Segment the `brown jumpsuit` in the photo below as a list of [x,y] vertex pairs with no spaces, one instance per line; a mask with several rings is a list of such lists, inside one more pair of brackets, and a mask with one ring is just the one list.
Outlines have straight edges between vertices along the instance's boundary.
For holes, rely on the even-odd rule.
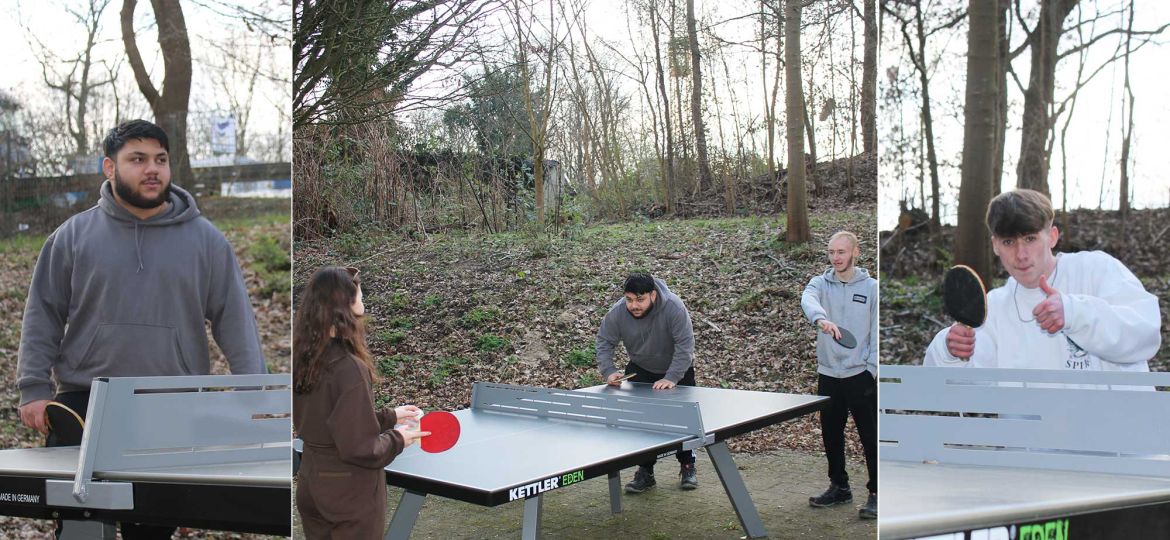
[[374,410],[372,382],[366,370],[335,340],[322,354],[327,360],[317,384],[306,394],[294,394],[294,427],[304,446],[295,500],[308,540],[333,538],[340,539],[379,539],[384,534],[387,499],[383,468],[404,449],[402,436],[392,429],[397,417],[392,409]]

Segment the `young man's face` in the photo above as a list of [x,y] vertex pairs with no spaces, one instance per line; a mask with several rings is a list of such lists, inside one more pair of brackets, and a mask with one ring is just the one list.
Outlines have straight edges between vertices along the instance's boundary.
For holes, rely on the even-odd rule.
[[853,266],[857,257],[859,256],[859,248],[853,245],[852,241],[846,236],[842,236],[835,239],[830,242],[827,250],[830,261],[835,271],[839,273],[844,273],[849,271]]
[[103,161],[103,169],[107,177],[113,181],[115,197],[121,202],[142,209],[153,209],[167,201],[171,177],[168,153],[156,139],[131,139],[116,153],[114,161],[107,157]]
[[630,292],[625,293],[626,308],[634,318],[640,318],[644,316],[653,305],[656,299],[656,291],[652,291],[640,295]]
[[993,250],[1009,274],[1025,287],[1032,288],[1038,287],[1041,275],[1051,274],[1055,258],[1052,252],[1059,237],[1059,232],[1054,225],[1040,231],[1015,237],[1003,238],[993,235],[992,240]]

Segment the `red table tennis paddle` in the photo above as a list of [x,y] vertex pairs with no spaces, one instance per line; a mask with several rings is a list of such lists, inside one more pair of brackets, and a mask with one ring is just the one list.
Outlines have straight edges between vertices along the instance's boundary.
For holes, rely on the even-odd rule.
[[452,413],[443,411],[433,411],[423,415],[419,422],[419,430],[432,433],[430,435],[422,438],[420,444],[423,451],[430,453],[438,453],[448,450],[457,443],[460,433],[460,425],[458,419]]

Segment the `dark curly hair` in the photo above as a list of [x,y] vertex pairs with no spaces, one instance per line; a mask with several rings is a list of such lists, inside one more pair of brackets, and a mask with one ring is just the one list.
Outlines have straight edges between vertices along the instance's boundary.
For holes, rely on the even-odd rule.
[[302,294],[294,323],[293,358],[294,391],[299,394],[310,393],[319,378],[323,367],[331,358],[324,358],[324,351],[332,341],[338,341],[369,373],[371,380],[377,381],[378,377],[366,344],[364,324],[353,312],[352,307],[360,288],[360,281],[355,268],[325,267],[315,272]]

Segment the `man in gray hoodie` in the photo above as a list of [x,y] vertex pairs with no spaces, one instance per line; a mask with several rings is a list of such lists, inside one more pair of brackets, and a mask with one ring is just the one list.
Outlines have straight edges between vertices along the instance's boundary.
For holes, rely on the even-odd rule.
[[[596,340],[597,364],[602,376],[608,384],[617,384],[622,375],[614,365],[614,353],[617,343],[622,342],[630,358],[624,374],[635,374],[631,381],[651,384],[655,390],[670,389],[677,385],[695,386],[694,363],[694,334],[689,314],[682,300],[670,290],[664,282],[645,273],[634,273],[627,278],[624,285],[624,298],[615,303],[604,317]],[[698,488],[694,451],[678,451],[676,457],[680,464],[681,489]],[[624,487],[627,493],[640,493],[656,485],[653,470],[656,459],[639,466],[634,479]]]
[[[59,445],[48,425],[45,410],[49,400],[60,401],[85,416],[92,378],[106,376],[208,375],[210,364],[204,321],[210,321],[214,336],[235,374],[265,373],[266,368],[254,315],[239,265],[226,238],[199,211],[191,194],[171,184],[167,134],[157,125],[135,119],[110,130],[104,142],[103,171],[108,180],[101,185],[99,204],[68,219],[47,238],[36,264],[26,304],[18,356],[21,422],[48,435],[47,446]],[[170,529],[145,528],[140,535],[123,524],[124,538],[170,537]]]
[[[828,245],[828,253],[832,267],[810,281],[802,294],[801,306],[808,320],[820,329],[817,338],[818,378],[818,395],[831,397],[830,406],[821,413],[821,430],[829,467],[830,487],[822,495],[808,499],[811,506],[823,507],[852,502],[852,496],[845,467],[845,429],[848,414],[852,413],[864,450],[869,475],[867,503],[858,511],[861,518],[877,518],[877,361],[878,284],[866,270],[853,266],[860,255],[858,241],[853,233],[841,231],[832,236]],[[845,329],[855,336],[856,346],[851,349],[840,344],[841,329]]]

